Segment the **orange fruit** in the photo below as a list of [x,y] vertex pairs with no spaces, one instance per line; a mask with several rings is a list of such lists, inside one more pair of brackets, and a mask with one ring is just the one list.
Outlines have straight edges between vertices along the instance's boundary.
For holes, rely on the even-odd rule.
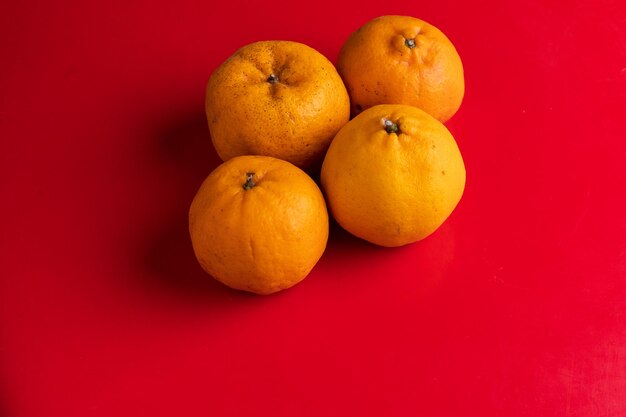
[[304,279],[323,254],[327,243],[329,229],[327,209],[321,191],[313,180],[304,172],[288,162],[265,156],[240,156],[223,163],[208,176],[199,189],[191,205],[189,213],[189,228],[194,251],[203,269],[218,280],[233,288],[261,294],[269,294],[292,286]]
[[440,121],[445,122],[453,116],[460,106],[464,95],[464,76],[462,62],[455,48],[448,38],[436,27],[419,19],[406,16],[383,16],[371,20],[351,35],[342,47],[338,59],[337,68],[345,83],[350,96],[354,115],[365,109],[378,104],[405,104],[419,107]]
[[343,82],[331,62],[317,51],[301,43],[286,41],[264,41],[250,44],[239,49],[211,74],[206,91],[206,113],[213,144],[219,156],[224,160],[241,155],[266,155],[286,160],[304,169],[318,169],[330,142],[339,129],[349,120],[349,98]]
[[434,232],[450,215],[463,194],[466,176],[463,160],[458,147],[453,137],[444,125],[420,109],[405,105],[378,105],[362,112],[342,128],[332,142],[322,166],[321,181],[330,211],[341,226],[351,233],[368,241],[383,246],[399,246],[420,240]]

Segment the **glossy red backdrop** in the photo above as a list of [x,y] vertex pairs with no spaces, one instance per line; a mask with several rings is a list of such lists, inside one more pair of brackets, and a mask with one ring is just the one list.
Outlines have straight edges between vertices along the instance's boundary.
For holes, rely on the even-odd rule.
[[[626,156],[626,12],[619,1],[442,1],[385,4],[381,2],[135,1],[34,1],[6,3],[0,16],[0,195],[0,415],[9,417],[160,416],[559,416],[626,416],[626,232],[624,191]],[[187,235],[186,212],[198,185],[219,162],[211,147],[203,112],[204,86],[212,70],[241,45],[260,39],[288,39],[307,43],[334,60],[346,36],[370,18],[391,13],[418,16],[440,27],[454,42],[465,64],[467,91],[461,110],[448,124],[464,155],[468,173],[467,190],[457,210],[438,232],[422,242],[394,250],[371,246],[334,227],[326,254],[308,278],[295,288],[267,298],[228,290],[205,275],[195,261]]]

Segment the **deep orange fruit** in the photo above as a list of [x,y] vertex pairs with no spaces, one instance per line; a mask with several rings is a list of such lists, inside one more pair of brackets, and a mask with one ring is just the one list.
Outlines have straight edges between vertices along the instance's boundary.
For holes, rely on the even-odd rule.
[[354,115],[372,106],[379,104],[405,104],[419,107],[440,121],[445,122],[454,115],[460,106],[464,95],[464,74],[461,60],[451,41],[436,27],[419,19],[406,16],[382,16],[368,22],[351,35],[341,49],[338,60],[337,68],[347,87],[351,101],[352,111]]

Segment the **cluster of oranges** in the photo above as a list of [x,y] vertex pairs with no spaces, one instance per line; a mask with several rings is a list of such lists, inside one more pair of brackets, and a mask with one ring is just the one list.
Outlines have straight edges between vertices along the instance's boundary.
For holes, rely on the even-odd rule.
[[[262,294],[272,293],[292,286],[304,279],[325,251],[329,232],[328,207],[335,220],[350,233],[381,246],[399,246],[420,240],[434,232],[452,212],[462,196],[465,184],[465,168],[458,146],[443,123],[455,114],[464,96],[463,69],[459,55],[447,37],[435,27],[419,19],[405,16],[382,16],[367,23],[351,35],[341,49],[336,68],[322,54],[301,43],[285,41],[258,42],[242,47],[211,74],[206,93],[206,112],[212,140],[218,155],[225,161],[210,174],[199,189],[190,207],[189,220],[191,238],[197,259],[208,273],[230,287]],[[321,190],[308,173],[320,173]]]

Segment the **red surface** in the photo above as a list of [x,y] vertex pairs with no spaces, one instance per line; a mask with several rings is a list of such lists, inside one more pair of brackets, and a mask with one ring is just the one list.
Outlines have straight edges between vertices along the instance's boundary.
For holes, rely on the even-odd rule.
[[[31,1],[5,3],[0,18],[1,75],[0,113],[0,415],[9,417],[138,416],[612,416],[626,416],[626,227],[625,222],[626,52],[624,7],[617,1],[455,2],[445,0],[384,6],[379,2],[209,2],[205,1],[57,2]],[[187,235],[186,212],[198,185],[219,161],[211,147],[203,113],[204,86],[211,71],[238,47],[255,40],[281,38],[305,42],[334,60],[347,35],[373,16],[392,13],[409,14],[428,20],[449,34],[465,63],[467,92],[462,108],[449,124],[464,155],[468,173],[467,190],[457,210],[439,231],[422,242],[398,249],[377,248],[334,228],[326,254],[308,278],[295,288],[271,297],[255,297],[227,289],[205,275],[195,261]]]

